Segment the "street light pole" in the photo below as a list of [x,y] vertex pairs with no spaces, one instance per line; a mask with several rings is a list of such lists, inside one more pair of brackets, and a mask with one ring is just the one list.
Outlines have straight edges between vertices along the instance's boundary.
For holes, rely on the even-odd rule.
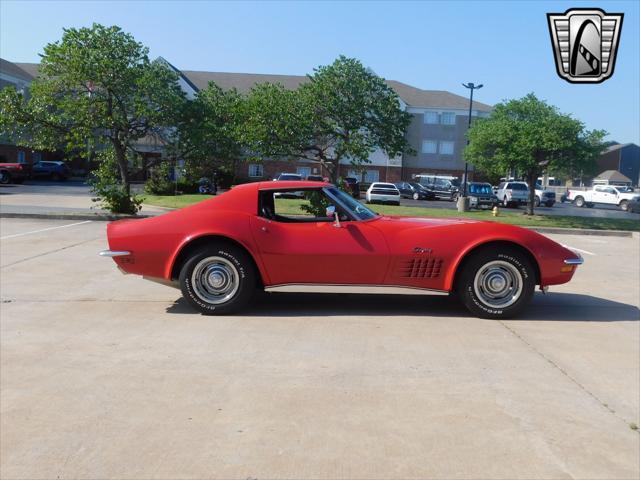
[[[469,115],[468,116],[468,130],[471,126],[472,116],[472,110],[473,98],[474,90],[482,88],[484,84],[476,85],[472,83],[463,84],[465,83],[461,84],[466,88],[470,89]],[[463,190],[463,197],[467,196],[468,171],[468,163],[465,159],[464,179]],[[467,146],[469,143],[469,139],[467,134]]]

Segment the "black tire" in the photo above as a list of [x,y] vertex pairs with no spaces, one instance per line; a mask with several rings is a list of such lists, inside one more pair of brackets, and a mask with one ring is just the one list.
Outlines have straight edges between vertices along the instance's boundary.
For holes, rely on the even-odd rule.
[[50,178],[53,181],[59,181],[60,179],[60,175],[56,173],[53,173]]
[[419,200],[420,198],[420,197],[419,193],[415,192],[412,196],[413,200]]
[[[511,318],[517,315],[530,301],[533,295],[536,284],[535,269],[527,255],[514,248],[492,247],[486,247],[474,252],[464,263],[457,277],[455,289],[462,302],[469,311],[480,318],[498,319]],[[488,287],[483,288],[483,280],[489,283],[489,278],[499,278],[505,281],[505,298],[502,303],[496,300],[494,306],[486,301]],[[493,273],[494,277],[488,276],[487,271]],[[479,276],[477,283],[475,277]]]
[[583,207],[587,204],[582,196],[577,196],[574,201],[574,204],[578,207]]
[[549,208],[553,207],[554,203],[553,201],[547,201],[545,205]]
[[[256,290],[258,274],[250,257],[245,251],[232,245],[221,244],[217,246],[208,246],[195,251],[187,260],[182,267],[179,278],[180,287],[183,295],[187,302],[197,310],[206,315],[224,315],[233,313],[248,306]],[[202,292],[207,289],[194,279],[197,275],[196,270],[205,269],[207,259],[212,263],[208,266],[219,265],[227,273],[221,275],[228,279],[233,279],[229,283],[234,285],[237,278],[237,289],[228,291],[229,298],[217,303],[207,300]],[[206,275],[208,282],[211,275]]]
[[627,211],[628,209],[628,203],[630,203],[626,200],[622,200],[619,204],[620,209],[623,211]]
[[4,172],[0,172],[0,184],[7,184],[11,183],[11,176],[8,172],[2,171]]
[[534,204],[535,207],[539,207],[541,202],[540,201],[540,197],[536,196],[535,195]]

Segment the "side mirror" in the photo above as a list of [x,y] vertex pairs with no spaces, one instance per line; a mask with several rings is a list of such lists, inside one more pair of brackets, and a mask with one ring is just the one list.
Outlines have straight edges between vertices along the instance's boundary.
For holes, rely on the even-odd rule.
[[326,208],[326,217],[334,217],[336,210],[335,206],[333,205],[328,205]]
[[326,207],[326,216],[329,217],[333,217],[335,220],[333,226],[337,228],[341,228],[339,217],[339,215],[334,205],[330,205]]

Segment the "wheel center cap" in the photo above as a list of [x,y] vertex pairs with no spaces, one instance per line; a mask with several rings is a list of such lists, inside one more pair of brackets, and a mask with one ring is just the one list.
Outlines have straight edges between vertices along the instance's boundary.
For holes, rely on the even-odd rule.
[[215,272],[210,274],[209,278],[209,282],[212,287],[216,288],[220,288],[224,283],[224,278],[222,274],[218,272]]
[[503,290],[506,286],[506,280],[501,276],[493,276],[489,281],[489,286],[491,290],[495,291],[499,291]]

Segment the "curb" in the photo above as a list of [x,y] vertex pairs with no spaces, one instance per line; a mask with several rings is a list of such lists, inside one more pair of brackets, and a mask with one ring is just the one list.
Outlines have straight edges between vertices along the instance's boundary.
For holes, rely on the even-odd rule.
[[82,220],[105,221],[113,221],[123,219],[139,219],[151,217],[153,215],[129,215],[101,213],[34,213],[0,212],[0,218],[12,218],[35,219],[64,220]]
[[608,230],[584,229],[571,228],[553,227],[523,227],[540,233],[576,235],[591,235],[600,236],[623,237],[630,238],[640,234],[640,232],[630,231]]

